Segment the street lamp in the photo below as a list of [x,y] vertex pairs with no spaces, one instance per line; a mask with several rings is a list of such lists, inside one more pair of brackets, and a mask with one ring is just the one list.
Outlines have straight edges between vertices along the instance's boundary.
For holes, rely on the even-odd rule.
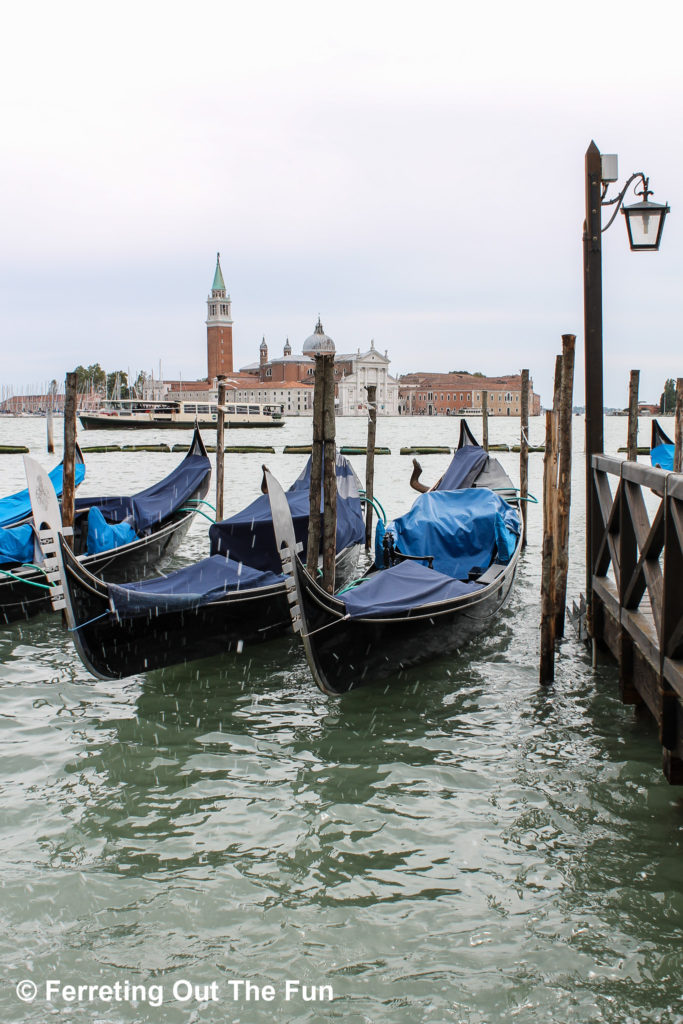
[[[584,274],[584,321],[586,433],[587,596],[589,630],[592,634],[592,572],[597,559],[602,523],[593,481],[592,455],[604,452],[603,421],[602,294],[601,257],[601,235],[611,226],[620,210],[625,216],[630,246],[633,251],[658,251],[668,206],[650,202],[649,179],[641,172],[633,173],[616,197],[606,199],[609,185],[618,179],[616,155],[602,155],[595,143],[591,142],[585,158],[586,211],[583,236]],[[626,207],[622,201],[633,182],[641,182],[641,188],[634,187],[634,194],[642,197],[642,201]],[[602,228],[602,206],[615,208],[607,224]]]

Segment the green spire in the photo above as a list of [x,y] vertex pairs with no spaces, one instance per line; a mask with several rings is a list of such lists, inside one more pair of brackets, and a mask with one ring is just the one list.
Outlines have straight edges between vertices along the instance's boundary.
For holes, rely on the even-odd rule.
[[217,261],[215,273],[212,288],[213,291],[225,291],[226,288],[220,265],[220,254],[218,251],[217,256]]

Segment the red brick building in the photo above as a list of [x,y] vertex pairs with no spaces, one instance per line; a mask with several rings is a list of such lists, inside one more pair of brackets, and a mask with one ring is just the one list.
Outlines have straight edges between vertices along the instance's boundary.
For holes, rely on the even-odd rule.
[[226,289],[220,265],[220,252],[218,254],[212,289],[207,299],[207,374],[210,381],[221,375],[231,375],[233,371],[233,349],[231,309],[231,301]]
[[[481,412],[482,392],[486,390],[488,413],[492,416],[520,416],[521,374],[497,377],[487,377],[473,374],[435,373],[408,373],[399,378],[399,409],[402,415],[452,415]],[[541,408],[540,397],[533,392],[533,383],[530,379],[529,415],[540,415]]]

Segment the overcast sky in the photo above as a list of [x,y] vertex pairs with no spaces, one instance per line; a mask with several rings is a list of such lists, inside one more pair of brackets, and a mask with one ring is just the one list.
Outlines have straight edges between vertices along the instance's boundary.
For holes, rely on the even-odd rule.
[[79,363],[100,362],[106,369],[163,367],[165,376],[206,374],[206,304],[218,249],[233,303],[235,367],[255,361],[263,334],[272,353],[280,352],[287,336],[297,352],[319,316],[340,350],[388,349],[392,372],[464,370],[509,374],[527,365],[545,401],[550,400],[554,354],[565,331],[578,334],[576,404],[583,404],[582,284],[583,156],[592,137],[604,153],[619,153],[620,181],[641,168],[650,175],[655,200],[672,205],[659,254],[631,254],[621,216],[603,239],[605,403],[626,405],[629,368],[641,369],[641,399],[657,401],[665,378],[683,374],[683,178],[681,16],[673,3],[643,4],[575,1],[563,6],[529,0],[481,3],[213,3],[36,3],[5,8],[0,56],[0,200],[2,206],[0,383],[22,387],[62,375]]

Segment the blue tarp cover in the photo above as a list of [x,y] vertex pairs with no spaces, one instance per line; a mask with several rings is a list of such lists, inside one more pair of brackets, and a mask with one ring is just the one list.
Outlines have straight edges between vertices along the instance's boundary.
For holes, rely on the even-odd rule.
[[452,460],[436,488],[439,491],[453,490],[471,486],[488,459],[488,455],[484,448],[470,444],[456,450]]
[[664,470],[673,470],[674,448],[674,444],[661,444],[652,449],[650,453],[651,463],[653,467],[657,466]]
[[454,491],[432,491],[419,495],[410,511],[387,525],[386,530],[394,533],[395,545],[404,554],[434,556],[433,568],[455,579],[466,580],[470,571],[475,568],[485,571],[494,559],[504,564],[508,562],[514,551],[520,529],[519,514],[497,494],[487,488],[470,488]]
[[99,508],[93,506],[88,513],[87,554],[89,555],[111,550],[129,543],[137,539],[137,534],[128,521],[117,524],[111,524],[107,523]]
[[417,609],[424,605],[448,600],[482,589],[481,584],[461,582],[416,562],[406,561],[369,576],[368,581],[339,595],[345,604],[347,613],[353,618],[382,616]]
[[80,498],[75,503],[76,510],[97,507],[109,523],[120,523],[127,519],[132,520],[137,534],[142,535],[183,505],[199,486],[210,470],[210,460],[204,455],[188,455],[172,473],[161,481],[142,491],[131,496]]
[[[242,511],[222,522],[209,527],[211,554],[222,554],[258,569],[280,572],[281,564],[275,541],[268,495],[262,495]],[[350,545],[364,542],[365,530],[355,474],[347,460],[341,455],[336,456],[337,493],[337,521],[336,548],[338,552]],[[294,524],[296,539],[303,544],[305,558],[308,531],[310,470],[310,458],[304,471],[286,493]]]
[[284,580],[283,576],[269,572],[261,572],[220,555],[215,555],[162,578],[149,580],[123,586],[109,584],[110,605],[113,612],[122,617],[135,617],[194,609],[219,599],[229,593],[274,585]]
[[32,562],[34,557],[34,535],[32,523],[28,523],[9,529],[0,529],[0,565],[21,565],[28,562]]
[[[9,526],[22,520],[31,515],[32,512],[28,488],[0,500],[0,526]],[[59,464],[50,471],[49,476],[58,497],[62,495],[63,483],[63,465]],[[76,462],[75,469],[75,482],[77,487],[85,477],[85,465],[81,462]]]

